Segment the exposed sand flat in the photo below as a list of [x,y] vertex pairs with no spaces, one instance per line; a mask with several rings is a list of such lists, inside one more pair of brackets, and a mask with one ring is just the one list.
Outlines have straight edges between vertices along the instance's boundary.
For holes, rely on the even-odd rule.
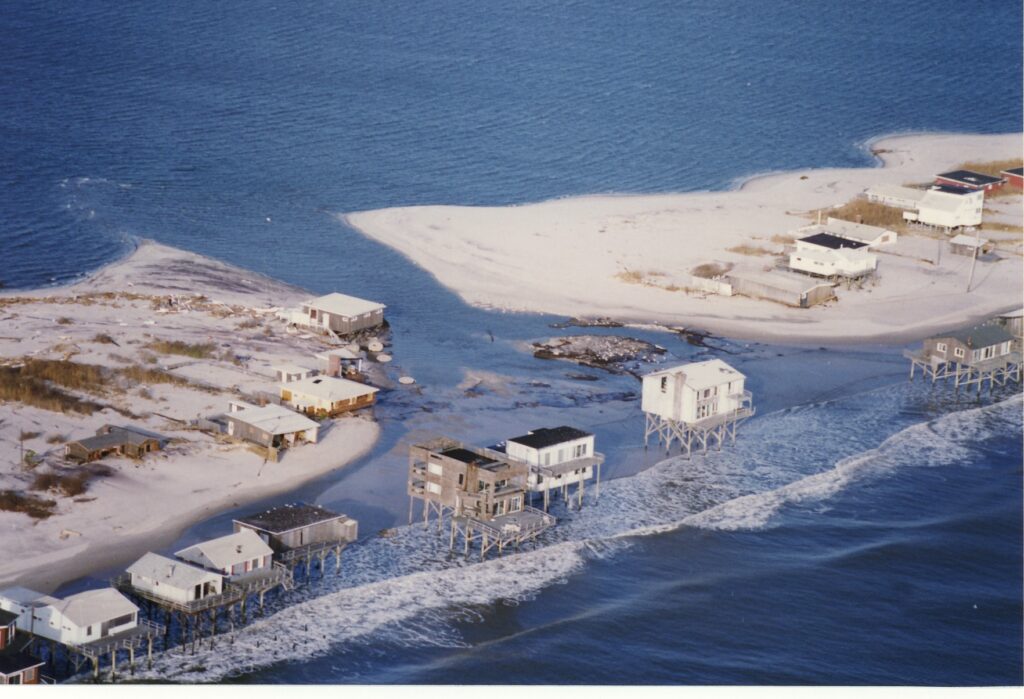
[[[939,252],[936,240],[908,238],[908,246],[880,256],[880,283],[861,290],[837,290],[839,301],[809,309],[796,309],[768,301],[665,290],[679,274],[683,278],[695,267],[706,262],[732,263],[739,269],[757,270],[769,265],[783,246],[770,239],[809,223],[813,211],[845,203],[872,184],[928,183],[934,174],[967,161],[994,161],[1022,155],[1022,134],[986,135],[933,134],[887,137],[872,144],[885,166],[881,168],[823,169],[758,176],[734,191],[659,195],[577,197],[509,207],[420,206],[351,213],[342,218],[363,233],[402,252],[469,303],[492,308],[583,316],[612,316],[620,320],[647,321],[701,328],[736,337],[794,341],[893,341],[914,339],[1021,305],[1024,288],[1020,241],[1004,243],[999,263],[979,263],[970,294],[964,294],[971,260]],[[768,254],[754,257],[727,250],[742,245],[764,248]],[[1000,209],[1020,207],[1020,196],[1001,200]],[[918,260],[914,244],[919,239],[931,253]],[[658,286],[636,283],[639,277]]]
[[[288,490],[353,461],[373,447],[380,431],[369,415],[350,416],[323,423],[318,444],[304,444],[285,451],[279,463],[270,462],[247,446],[186,428],[182,421],[226,411],[229,399],[262,391],[277,393],[272,367],[278,364],[316,365],[313,354],[327,346],[323,337],[288,333],[272,313],[272,306],[291,305],[308,296],[303,290],[204,257],[145,241],[133,254],[70,287],[0,293],[0,364],[16,364],[28,358],[65,359],[115,372],[128,366],[162,370],[192,383],[136,383],[116,379],[94,389],[69,391],[75,395],[109,406],[92,414],[58,412],[11,402],[0,404],[0,489],[26,492],[56,501],[55,514],[37,521],[22,513],[0,511],[0,586],[24,584],[46,591],[98,568],[129,563],[144,551],[167,545],[184,528],[219,511]],[[63,440],[89,436],[106,423],[136,425],[173,439],[167,448],[138,461],[117,456],[102,459],[110,474],[92,478],[85,493],[74,497],[30,489],[39,473],[70,473],[75,467],[63,459]],[[208,357],[161,353],[152,343],[171,340],[212,347]],[[31,470],[19,464],[22,432],[31,434],[23,444],[42,461]]]

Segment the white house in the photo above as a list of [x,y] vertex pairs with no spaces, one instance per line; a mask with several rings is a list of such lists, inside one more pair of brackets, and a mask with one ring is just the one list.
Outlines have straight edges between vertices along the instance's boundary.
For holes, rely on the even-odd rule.
[[373,404],[378,389],[362,383],[341,378],[326,376],[316,376],[285,384],[280,385],[280,397],[286,404],[309,415],[324,416],[332,416]]
[[926,190],[887,184],[879,184],[866,189],[863,196],[867,201],[897,208],[909,210],[916,210]]
[[815,224],[798,229],[798,237],[804,237],[813,235],[817,233],[827,233],[834,236],[863,243],[868,248],[874,248],[895,243],[898,237],[896,232],[885,228],[852,222],[832,217],[828,217],[824,224]]
[[223,578],[220,574],[150,552],[144,555],[127,569],[131,577],[132,587],[169,601],[184,604],[200,600],[206,597],[219,594],[223,591]]
[[728,415],[742,409],[750,396],[744,392],[745,376],[718,358],[677,366],[642,376],[642,411],[673,422],[691,423],[721,415]]
[[974,191],[952,187],[935,186],[925,192],[915,211],[904,211],[904,220],[947,229],[953,229],[965,226],[976,226],[981,224],[984,201],[984,190]]
[[20,587],[15,587],[0,591],[0,608],[18,615],[17,628],[66,645],[80,645],[112,636],[135,628],[138,624],[138,608],[123,595],[113,588],[90,590],[60,599]]
[[386,306],[379,303],[339,293],[331,293],[302,303],[299,312],[292,315],[292,322],[326,333],[330,331],[340,334],[347,334],[381,325],[384,320],[383,312]]
[[840,276],[845,277],[857,277],[872,273],[877,269],[877,256],[866,251],[867,243],[839,236],[826,232],[818,232],[797,240],[795,250],[790,254],[789,265],[792,270],[824,277]]
[[303,379],[318,374],[317,370],[290,364],[272,366],[274,372],[276,381],[280,383],[286,383]]
[[596,452],[594,446],[595,438],[593,434],[568,426],[551,428],[540,428],[506,441],[506,453],[509,458],[528,464],[530,468],[527,484],[530,491],[540,492],[591,479],[595,474],[595,467],[599,468],[604,459],[603,455]]
[[230,580],[242,578],[253,573],[270,570],[272,566],[272,549],[253,531],[246,529],[232,534],[199,543],[175,553],[178,558],[224,575]]

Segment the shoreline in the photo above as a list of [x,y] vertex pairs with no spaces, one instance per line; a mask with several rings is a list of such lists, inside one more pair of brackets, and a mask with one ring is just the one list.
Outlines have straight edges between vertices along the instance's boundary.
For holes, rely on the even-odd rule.
[[[350,415],[330,422],[317,444],[306,444],[287,450],[276,464],[247,447],[184,429],[180,422],[211,411],[223,411],[238,390],[252,391],[275,386],[269,366],[308,359],[322,340],[311,336],[277,335],[266,299],[286,306],[310,294],[297,287],[211,258],[137,238],[132,251],[68,285],[0,291],[0,306],[10,331],[0,342],[0,358],[68,358],[116,372],[119,367],[142,364],[148,345],[161,337],[230,347],[231,361],[220,355],[196,361],[179,355],[151,356],[155,368],[185,379],[185,385],[137,383],[127,388],[102,384],[95,395],[105,407],[90,414],[56,412],[18,402],[0,403],[0,439],[17,462],[19,432],[34,434],[23,442],[43,459],[38,467],[0,464],[0,487],[51,499],[58,504],[50,517],[37,520],[19,512],[0,511],[0,587],[23,584],[47,593],[74,580],[135,560],[142,553],[170,545],[185,529],[225,511],[288,492],[358,461],[374,447],[382,431],[374,421]],[[122,456],[100,461],[110,472],[90,479],[84,498],[30,489],[31,479],[40,472],[59,472],[69,466],[62,460],[62,440],[89,434],[102,424],[135,423],[172,438],[168,447],[137,462]],[[182,298],[185,308],[155,309],[158,297]],[[200,370],[201,384],[190,383],[186,372]],[[96,340],[101,334],[116,339],[116,346]],[[246,359],[240,363],[235,351],[245,352]],[[176,511],[165,507],[170,502],[182,508]],[[209,301],[194,301],[199,293]],[[115,412],[126,409],[135,417]]]
[[[1020,134],[899,133],[875,137],[858,146],[875,157],[877,165],[855,168],[822,168],[752,174],[725,190],[676,193],[583,195],[501,207],[451,206],[400,207],[338,214],[337,219],[367,237],[393,248],[471,305],[487,309],[581,317],[609,316],[624,323],[649,323],[707,331],[730,338],[790,344],[902,344],[1020,307],[1024,298],[1021,246],[1016,244],[999,263],[981,265],[969,296],[963,293],[969,260],[942,254],[941,267],[927,268],[912,256],[880,250],[880,286],[855,293],[839,291],[840,301],[803,310],[757,299],[676,293],[647,283],[625,283],[615,277],[644,270],[683,287],[672,277],[708,261],[758,268],[766,259],[735,254],[728,248],[752,243],[773,248],[770,239],[812,222],[807,213],[846,202],[870,184],[927,181],[943,169],[971,159],[989,160],[1020,155]],[[902,236],[923,245],[919,236]]]

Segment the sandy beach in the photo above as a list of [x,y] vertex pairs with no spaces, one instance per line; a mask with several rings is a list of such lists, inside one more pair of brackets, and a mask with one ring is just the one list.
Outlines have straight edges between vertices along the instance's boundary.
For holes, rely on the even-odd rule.
[[[0,465],[0,490],[13,490],[55,502],[51,516],[36,520],[21,512],[0,511],[0,586],[19,584],[46,591],[95,570],[129,563],[142,553],[168,545],[189,525],[227,509],[289,490],[350,463],[369,451],[380,433],[370,414],[347,416],[323,424],[318,442],[286,450],[276,464],[247,445],[185,427],[189,419],[226,411],[228,399],[261,391],[276,392],[272,366],[282,363],[315,366],[313,355],[327,344],[320,336],[285,332],[285,324],[274,317],[273,310],[311,296],[301,289],[191,253],[145,241],[132,254],[71,286],[0,294],[0,364],[15,365],[28,359],[64,360],[100,368],[118,378],[127,367],[154,369],[176,378],[173,382],[152,383],[117,380],[69,393],[103,407],[88,413],[52,410],[13,402],[0,403],[0,439],[8,456]],[[74,496],[35,487],[41,474],[68,474],[72,466],[63,460],[63,441],[88,436],[105,424],[133,424],[171,438],[167,448],[138,460],[122,457],[104,457],[103,470],[88,480],[85,492]],[[197,358],[159,351],[162,341],[207,346],[207,356]],[[22,449],[32,452],[31,466],[21,459]]]
[[[968,161],[992,161],[1021,157],[1021,135],[924,134],[886,137],[869,144],[883,167],[809,170],[755,176],[733,191],[656,195],[584,196],[506,207],[418,206],[343,214],[342,219],[369,237],[397,249],[471,304],[497,309],[583,316],[608,316],[624,321],[649,322],[700,329],[737,338],[792,342],[905,342],[986,318],[992,314],[1021,306],[1024,289],[1020,233],[1004,235],[998,247],[999,262],[979,263],[970,292],[965,294],[971,259],[942,252],[933,233],[903,235],[897,245],[880,253],[878,283],[859,290],[837,289],[838,300],[806,310],[739,296],[726,297],[680,290],[692,269],[709,262],[755,271],[765,268],[784,247],[771,239],[813,222],[817,210],[842,205],[875,184],[924,184],[936,174]],[[993,199],[993,219],[1021,229],[1021,196]],[[761,257],[729,251],[742,246],[764,250]]]

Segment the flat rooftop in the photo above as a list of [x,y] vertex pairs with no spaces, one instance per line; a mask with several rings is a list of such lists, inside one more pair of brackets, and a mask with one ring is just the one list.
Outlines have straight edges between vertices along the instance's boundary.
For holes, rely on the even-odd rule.
[[821,232],[808,236],[799,239],[800,241],[821,247],[832,249],[840,249],[844,248],[857,249],[864,247],[868,244],[861,241],[842,237],[825,232]]
[[973,191],[962,187],[958,187],[938,184],[932,186],[929,191],[934,191],[963,196],[971,193]]
[[347,519],[346,515],[337,513],[318,506],[305,503],[297,502],[270,509],[233,520],[240,524],[273,534],[280,534],[293,530],[313,525],[322,522],[343,518]]
[[973,187],[980,187],[1001,182],[1001,178],[983,174],[968,170],[955,170],[935,175],[940,178],[963,183],[965,185]]
[[502,464],[492,458],[461,447],[454,447],[438,452],[444,456],[467,464],[476,463],[478,466],[486,468]]
[[531,431],[525,435],[508,439],[507,442],[514,442],[535,449],[539,449],[591,436],[591,433],[569,426],[561,426],[552,428],[539,428]]

